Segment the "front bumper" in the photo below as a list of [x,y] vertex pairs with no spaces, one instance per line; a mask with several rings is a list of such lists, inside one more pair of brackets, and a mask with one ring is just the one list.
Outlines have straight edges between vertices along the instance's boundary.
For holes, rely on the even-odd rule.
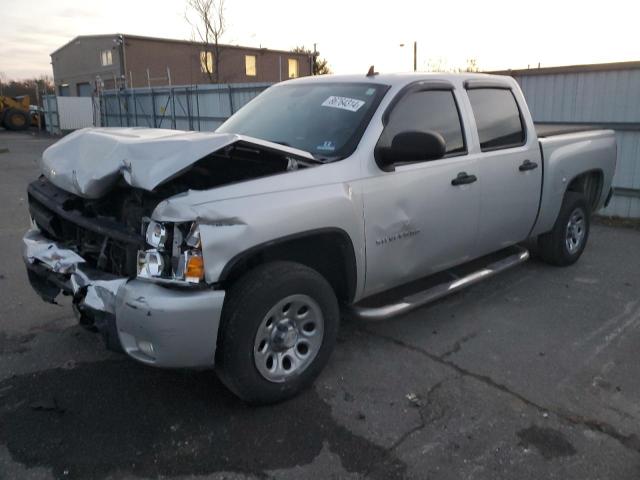
[[121,348],[130,356],[141,362],[159,367],[180,368],[212,368],[214,363],[218,329],[225,295],[224,291],[207,289],[173,288],[142,280],[117,277],[91,268],[80,255],[46,238],[36,228],[27,232],[23,239],[23,256],[33,288],[46,301],[53,302],[60,291],[73,296],[75,309],[81,315],[81,322],[90,317],[92,325],[102,332],[109,346],[114,349]]

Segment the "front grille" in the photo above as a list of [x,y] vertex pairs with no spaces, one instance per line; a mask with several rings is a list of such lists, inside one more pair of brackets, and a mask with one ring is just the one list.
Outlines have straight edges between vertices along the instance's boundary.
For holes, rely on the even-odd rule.
[[[133,222],[128,226],[121,217],[126,201],[121,194],[118,198],[107,198],[99,200],[87,200],[60,189],[42,177],[28,186],[28,197],[30,214],[43,234],[67,248],[74,250],[85,259],[90,266],[120,276],[133,276],[136,272],[136,257],[138,249],[143,246],[139,223]],[[138,215],[138,222],[143,215]]]

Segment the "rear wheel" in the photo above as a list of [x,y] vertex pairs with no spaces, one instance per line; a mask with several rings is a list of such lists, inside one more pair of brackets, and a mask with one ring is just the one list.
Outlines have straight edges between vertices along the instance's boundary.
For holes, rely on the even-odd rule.
[[576,262],[584,250],[588,239],[590,226],[589,210],[584,195],[578,192],[567,192],[563,201],[560,212],[552,230],[538,238],[539,255],[545,262],[559,266],[567,266]]
[[16,109],[9,109],[5,114],[3,120],[3,126],[8,129],[16,131],[21,130],[26,130],[29,126],[29,117],[26,112]]
[[274,262],[260,266],[248,273],[232,286],[227,295],[219,336],[216,363],[220,378],[230,390],[249,403],[262,404],[278,402],[295,395],[312,383],[327,362],[335,344],[339,321],[339,310],[335,293],[324,277],[314,270],[303,265],[291,262]]

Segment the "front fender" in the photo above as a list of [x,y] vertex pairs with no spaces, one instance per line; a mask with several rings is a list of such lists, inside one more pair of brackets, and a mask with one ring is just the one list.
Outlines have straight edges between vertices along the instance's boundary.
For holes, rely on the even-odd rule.
[[207,283],[219,282],[225,266],[241,254],[255,247],[287,237],[311,231],[331,228],[344,231],[352,243],[356,261],[356,279],[355,297],[359,297],[364,287],[365,265],[364,238],[364,224],[362,214],[362,198],[351,183],[345,182],[290,190],[257,194],[188,205],[188,194],[166,200],[153,212],[156,220],[188,220],[182,217],[182,213],[199,222],[205,269],[205,279]]

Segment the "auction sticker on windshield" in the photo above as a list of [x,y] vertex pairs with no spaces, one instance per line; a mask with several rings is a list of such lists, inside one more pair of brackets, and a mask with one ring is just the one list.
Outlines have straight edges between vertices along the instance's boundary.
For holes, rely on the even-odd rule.
[[358,111],[366,102],[361,100],[346,97],[336,96],[330,96],[320,105],[327,107],[342,109],[354,112]]

